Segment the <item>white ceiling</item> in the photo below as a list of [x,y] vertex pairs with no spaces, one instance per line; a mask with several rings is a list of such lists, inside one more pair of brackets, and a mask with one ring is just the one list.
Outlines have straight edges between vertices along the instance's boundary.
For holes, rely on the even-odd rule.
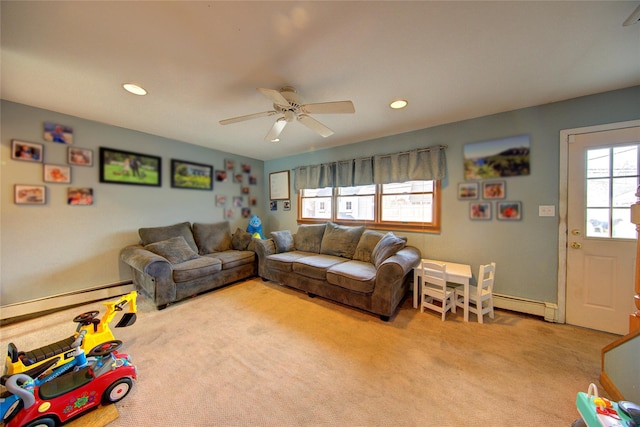
[[[179,2],[80,2],[72,1],[32,2],[1,1],[1,98],[241,155],[264,160],[356,142],[510,110],[572,98],[640,84],[640,24],[623,27],[622,23],[638,7],[639,1],[534,2],[328,1],[292,2],[277,1]],[[352,100],[356,114],[313,116],[336,132],[325,139],[298,123],[290,123],[281,134],[281,143],[263,141],[276,116],[222,126],[219,120],[273,109],[270,101],[255,89],[259,87],[278,89],[286,85],[294,86],[307,103]],[[122,90],[122,82],[138,82],[148,90],[148,96],[137,97]],[[398,112],[387,107],[390,101],[399,97],[408,99],[409,107]],[[82,139],[76,134],[76,144],[82,147]]]

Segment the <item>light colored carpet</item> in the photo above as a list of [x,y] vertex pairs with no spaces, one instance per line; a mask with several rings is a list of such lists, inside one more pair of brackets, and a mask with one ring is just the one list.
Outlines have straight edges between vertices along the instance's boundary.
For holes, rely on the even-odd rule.
[[[146,299],[140,295],[138,320],[133,326],[113,330],[138,368],[139,378],[129,396],[116,405],[120,416],[108,426],[487,426],[568,426],[579,416],[575,407],[576,392],[586,390],[590,382],[597,382],[600,371],[600,349],[615,339],[615,335],[569,326],[549,323],[537,318],[498,310],[495,318],[480,326],[471,314],[471,322],[463,323],[461,309],[442,323],[439,313],[414,311],[409,295],[392,322],[384,323],[376,317],[255,278],[156,311]],[[100,302],[1,327],[1,346],[13,341],[19,349],[28,350],[69,335],[75,328],[71,320],[76,314],[93,309],[105,310]]]

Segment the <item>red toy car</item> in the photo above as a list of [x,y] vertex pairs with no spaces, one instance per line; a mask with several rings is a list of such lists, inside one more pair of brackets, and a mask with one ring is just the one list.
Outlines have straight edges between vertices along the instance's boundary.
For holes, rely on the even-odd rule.
[[95,363],[52,379],[37,386],[27,374],[16,374],[6,380],[6,389],[20,398],[19,404],[7,414],[4,421],[6,427],[53,427],[69,420],[102,403],[106,404],[115,403],[127,395],[137,377],[137,372],[128,355],[120,354],[115,351],[122,343],[118,341],[110,341],[94,348],[87,356],[97,358]]

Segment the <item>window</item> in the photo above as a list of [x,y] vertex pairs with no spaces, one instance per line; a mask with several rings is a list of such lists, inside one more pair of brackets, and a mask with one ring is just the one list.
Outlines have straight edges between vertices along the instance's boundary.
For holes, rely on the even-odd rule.
[[632,239],[636,238],[636,231],[635,226],[630,220],[630,206],[637,201],[635,195],[639,182],[638,161],[638,145],[628,145],[591,149],[587,151],[586,186],[586,223],[587,237],[604,238],[623,238]]
[[368,228],[391,229],[413,231],[428,231],[439,232],[440,226],[439,181],[407,181],[409,182],[350,187],[307,189],[301,190],[299,196],[299,204],[302,208],[298,219],[300,223],[322,222],[329,220],[340,224],[357,225],[364,225]]

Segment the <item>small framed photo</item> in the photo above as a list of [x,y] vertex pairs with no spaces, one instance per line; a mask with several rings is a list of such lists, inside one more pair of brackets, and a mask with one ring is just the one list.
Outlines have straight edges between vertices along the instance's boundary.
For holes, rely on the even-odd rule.
[[174,188],[203,190],[213,190],[213,167],[209,165],[180,160],[171,159],[171,187]]
[[491,203],[487,202],[471,202],[469,205],[469,213],[470,219],[475,220],[491,220]]
[[249,164],[242,164],[242,166],[241,167],[243,172],[248,174],[251,173],[251,165]]
[[93,189],[86,187],[81,188],[79,187],[69,187],[67,190],[67,199],[68,205],[83,205],[87,206],[89,205],[93,205]]
[[44,122],[44,132],[43,137],[45,141],[66,144],[72,145],[73,141],[73,132],[72,128],[68,126],[50,122]]
[[275,201],[270,201],[270,211],[277,211],[277,201],[273,200]]
[[44,205],[46,202],[46,187],[38,185],[24,185],[16,184],[14,187],[14,196],[15,204],[36,205]]
[[93,166],[93,151],[89,149],[85,149],[73,147],[68,147],[68,162],[70,165],[83,166]]
[[234,182],[237,183],[243,183],[243,175],[242,173],[238,173],[234,175]]
[[225,159],[225,169],[228,170],[233,171],[235,168],[235,161],[230,159]]
[[291,209],[291,202],[290,200],[286,200],[284,201],[283,202],[283,211],[290,211]]
[[458,199],[462,200],[473,199],[478,199],[479,185],[477,182],[466,183],[468,182],[458,183]]
[[244,203],[243,196],[233,196],[232,203],[234,207],[238,207],[238,208],[242,207]]
[[216,207],[222,207],[226,206],[227,198],[225,195],[216,195],[215,198],[215,203]]
[[484,199],[504,199],[506,196],[506,182],[503,180],[499,181],[490,181],[482,183],[482,193]]
[[507,220],[516,221],[522,219],[522,203],[518,201],[519,202],[497,202],[497,220]]
[[243,207],[241,210],[241,214],[243,218],[249,218],[251,215],[251,209],[247,207]]
[[224,213],[224,218],[228,220],[229,219],[233,219],[235,215],[235,210],[231,208],[225,208]]
[[249,206],[257,206],[257,198],[255,197],[249,197],[249,202],[248,200]]
[[71,170],[70,166],[50,164],[44,164],[44,176],[43,180],[46,182],[57,183],[71,183]]
[[227,171],[225,170],[217,170],[215,171],[216,177],[216,181],[219,182],[226,182],[227,180]]
[[13,139],[12,142],[12,148],[11,155],[12,159],[19,160],[42,163],[44,155],[43,154],[44,149],[43,144],[29,142],[17,140]]

